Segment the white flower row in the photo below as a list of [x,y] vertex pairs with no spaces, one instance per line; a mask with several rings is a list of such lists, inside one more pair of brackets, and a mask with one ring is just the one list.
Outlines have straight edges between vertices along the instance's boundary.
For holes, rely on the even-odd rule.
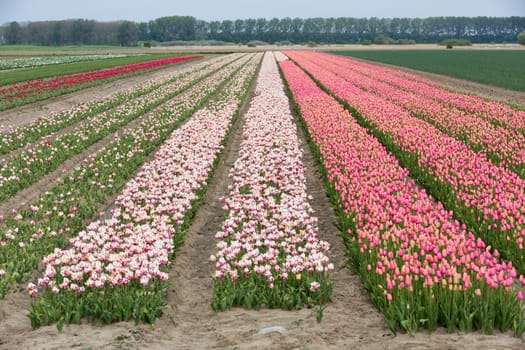
[[[168,276],[161,268],[169,264],[169,256],[173,249],[173,236],[178,226],[183,224],[185,215],[190,209],[198,191],[204,187],[216,158],[222,148],[221,144],[229,128],[232,118],[239,106],[239,92],[246,87],[246,82],[253,74],[260,57],[254,56],[231,81],[220,96],[206,107],[199,110],[183,125],[174,131],[171,137],[157,152],[154,159],[145,165],[132,181],[128,182],[116,201],[111,219],[93,223],[84,231],[71,241],[72,248],[64,250],[57,249],[43,260],[46,270],[44,277],[39,280],[39,286],[53,289],[53,293],[59,293],[61,289],[70,289],[80,294],[89,288],[103,288],[108,285],[115,287],[128,284],[131,280],[139,280],[144,287],[154,279],[166,280]],[[28,290],[35,291],[34,285],[30,285]]]
[[0,70],[18,69],[23,68],[36,67],[56,64],[75,63],[73,62],[91,61],[105,59],[118,58],[142,55],[140,54],[135,54],[131,55],[127,54],[95,54],[93,55],[81,55],[59,56],[48,56],[34,57],[10,59],[6,59],[0,60]]
[[[220,232],[216,234],[219,250],[216,255],[211,256],[211,260],[216,262],[215,279],[234,282],[243,277],[264,276],[270,289],[274,289],[274,283],[288,279],[301,280],[301,274],[324,273],[333,268],[325,254],[329,248],[328,243],[318,239],[317,220],[308,201],[311,197],[307,195],[305,171],[302,161],[302,151],[286,94],[272,53],[265,54],[257,82],[255,95],[245,116],[245,124],[238,158],[229,174],[233,181],[228,195],[223,200],[227,217]],[[319,283],[314,280],[311,285],[311,290],[319,289]]]

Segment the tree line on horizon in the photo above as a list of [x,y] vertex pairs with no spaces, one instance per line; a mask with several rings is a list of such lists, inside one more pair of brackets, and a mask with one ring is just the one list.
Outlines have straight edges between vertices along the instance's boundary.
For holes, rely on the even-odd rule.
[[139,41],[165,42],[182,41],[213,41],[243,44],[256,40],[271,43],[290,43],[295,44],[311,42],[330,44],[342,44],[370,42],[380,36],[401,42],[408,40],[420,43],[433,43],[452,38],[462,38],[474,43],[489,43],[516,42],[518,33],[525,32],[525,17],[440,17],[418,18],[353,18],[349,17],[329,18],[273,18],[269,20],[263,18],[214,21],[204,21],[191,16],[169,16],[142,23],[129,21],[99,22],[94,20],[76,19],[53,21],[42,21],[22,23],[13,22],[0,26],[0,44],[26,44],[52,46],[73,45],[105,45],[136,46]]

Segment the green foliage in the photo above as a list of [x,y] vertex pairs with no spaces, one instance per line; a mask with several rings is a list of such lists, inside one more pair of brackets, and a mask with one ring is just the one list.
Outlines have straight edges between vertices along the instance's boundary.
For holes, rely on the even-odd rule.
[[394,44],[403,45],[412,45],[416,44],[416,41],[412,39],[399,39],[394,41]]
[[349,17],[327,18],[273,18],[269,20],[263,18],[214,21],[203,21],[190,16],[168,16],[141,23],[124,24],[120,21],[108,22],[99,22],[81,19],[22,23],[12,22],[0,27],[0,32],[4,31],[4,38],[7,44],[33,44],[58,46],[76,44],[94,44],[121,45],[131,37],[131,41],[144,40],[160,42],[178,40],[186,41],[203,40],[217,40],[238,43],[245,43],[251,40],[262,40],[268,42],[289,41],[296,43],[312,41],[330,44],[355,43],[365,39],[373,40],[377,32],[396,40],[414,40],[418,42],[435,43],[447,38],[441,33],[454,33],[460,36],[467,36],[474,42],[515,42],[517,34],[525,30],[525,17],[442,17],[414,18],[355,18]]
[[521,32],[523,33],[518,34],[517,39],[519,44],[521,45],[525,45],[525,32]]
[[367,46],[372,44],[372,41],[368,39],[364,39],[366,40],[362,40],[361,43],[362,45],[366,45]]
[[390,44],[393,42],[393,39],[382,34],[379,35],[375,37],[377,38],[374,39],[374,43],[379,45]]
[[439,43],[439,45],[448,47],[449,49],[449,46],[470,46],[473,44],[467,39],[445,39]]
[[427,50],[356,50],[345,52],[341,51],[333,52],[334,54],[350,56],[363,59],[396,65],[472,81],[519,91],[525,91],[525,71],[522,66],[525,61],[525,51],[520,50]]
[[[312,307],[319,304],[321,308],[328,302],[333,286],[329,280],[326,273],[305,273],[302,278],[297,279],[293,276],[286,280],[276,279],[274,283],[274,288],[269,288],[266,277],[257,274],[241,275],[238,280],[232,283],[228,280],[214,280],[212,307],[215,311],[223,311],[238,306],[250,309],[260,309],[261,307],[274,308],[280,308],[289,310],[302,308],[305,305]],[[310,291],[310,283],[317,280],[321,285],[319,291]],[[322,311],[318,318],[322,317]]]
[[416,44],[416,41],[411,39],[401,39],[395,40],[389,37],[382,34],[379,35],[375,37],[374,43],[380,45],[409,45]]

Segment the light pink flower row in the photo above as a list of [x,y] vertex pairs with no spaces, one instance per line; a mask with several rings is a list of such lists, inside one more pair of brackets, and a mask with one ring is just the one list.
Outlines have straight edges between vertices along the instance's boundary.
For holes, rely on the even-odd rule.
[[[198,102],[208,95],[236,69],[248,60],[248,56],[220,70],[170,101],[162,105],[160,113],[169,117],[167,118],[158,118],[159,111],[152,111],[146,115],[140,125],[134,128],[124,128],[107,147],[103,148],[97,153],[85,158],[75,170],[78,180],[82,180],[85,174],[91,171],[98,172],[95,160],[99,154],[106,154],[106,162],[102,161],[104,168],[124,168],[127,161],[133,159],[135,155],[142,152],[138,140],[153,140],[158,137],[158,131],[179,120],[183,112],[195,108]],[[74,211],[66,216],[63,211],[66,207],[74,207],[78,205],[76,196],[69,191],[59,194],[60,201],[56,201],[54,207],[48,209],[45,214],[46,217],[57,215],[67,219],[57,233],[49,228],[39,229],[28,241],[22,242],[20,240],[18,227],[13,230],[8,229],[5,234],[5,239],[0,239],[0,249],[16,240],[20,242],[21,247],[27,244],[31,244],[42,236],[49,235],[55,236],[70,231],[68,220],[73,219],[76,215]],[[121,153],[115,145],[120,141],[121,137],[130,137],[136,141],[136,145],[126,153]],[[113,185],[113,176],[107,179],[91,183],[102,190]],[[45,200],[45,195],[29,206],[30,210],[35,213],[42,209],[41,201]],[[19,221],[25,219],[21,214],[13,210],[14,220]],[[69,180],[73,181],[72,175],[68,173]],[[217,101],[215,105],[220,105],[221,101]],[[37,224],[32,221],[32,225]]]
[[[217,65],[211,65],[202,69],[197,69],[183,75],[178,79],[168,84],[164,85],[145,95],[134,98],[112,110],[87,118],[72,130],[57,136],[52,134],[37,142],[12,158],[4,161],[0,169],[0,198],[9,197],[13,192],[10,187],[20,182],[24,183],[36,180],[31,176],[32,172],[47,168],[51,164],[64,160],[61,155],[73,148],[81,150],[83,143],[92,144],[94,137],[119,124],[123,118],[139,113],[154,102],[161,100],[167,96],[180,90],[197,79],[202,77],[218,68]],[[6,187],[6,195],[2,195]],[[229,57],[232,60],[239,57]]]
[[302,162],[302,150],[285,91],[273,54],[266,52],[257,81],[255,95],[245,116],[245,123],[238,157],[230,174],[233,183],[230,187],[230,192],[224,200],[224,208],[228,214],[221,231],[216,234],[219,252],[210,258],[216,262],[216,278],[234,281],[244,275],[264,276],[271,290],[274,286],[274,282],[301,278],[301,273],[324,273],[333,268],[325,254],[329,247],[328,243],[318,239],[317,219],[313,214],[306,188],[305,169]]
[[216,69],[239,56],[240,55],[227,55],[229,56],[217,57],[204,61],[199,61],[186,66],[182,66],[177,70],[167,72],[160,76],[129,87],[122,92],[114,93],[107,97],[100,98],[96,100],[77,104],[66,110],[52,112],[46,115],[40,116],[26,125],[17,126],[7,125],[0,125],[0,147],[7,148],[12,144],[24,139],[27,133],[37,133],[42,134],[46,132],[45,130],[57,125],[67,124],[71,120],[76,120],[82,115],[91,110],[95,110],[120,100],[123,96],[128,100],[133,99],[136,95],[156,86],[160,87],[163,85],[176,78],[188,78],[190,74],[198,74],[202,75],[210,72]]
[[[133,280],[139,280],[142,285],[146,285],[153,279],[165,280],[169,277],[161,268],[169,264],[169,256],[173,249],[173,236],[178,226],[182,224],[186,212],[190,209],[198,191],[204,187],[215,159],[222,148],[222,143],[239,103],[239,90],[243,88],[245,80],[253,74],[259,59],[254,57],[228,86],[227,93],[222,94],[221,99],[198,111],[182,126],[174,131],[171,137],[157,152],[154,159],[146,164],[132,181],[128,182],[115,202],[116,208],[112,210],[112,218],[90,224],[87,229],[71,240],[72,248],[64,250],[57,249],[42,261],[46,266],[45,276],[38,281],[39,286],[50,288],[56,293],[63,289],[70,289],[81,294],[88,288],[103,288],[107,285],[114,287],[127,284]],[[63,282],[58,286],[56,277],[57,273],[63,277]],[[240,60],[236,67],[248,60]],[[36,290],[31,284],[29,290]]]

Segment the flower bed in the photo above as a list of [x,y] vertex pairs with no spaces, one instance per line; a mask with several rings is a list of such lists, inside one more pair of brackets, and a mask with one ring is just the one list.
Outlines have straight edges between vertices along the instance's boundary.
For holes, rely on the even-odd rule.
[[95,54],[91,55],[79,55],[57,56],[47,56],[37,57],[21,58],[0,60],[0,70],[18,69],[23,68],[46,66],[46,65],[63,64],[104,59],[119,58],[123,57],[136,56],[136,54],[132,55],[122,54]]
[[520,336],[525,330],[523,294],[513,288],[520,282],[525,286],[525,278],[519,277],[511,263],[500,262],[481,239],[474,237],[465,226],[453,220],[453,213],[445,210],[440,202],[436,202],[408,176],[408,171],[402,168],[394,157],[334,99],[326,94],[299,68],[292,61],[282,61],[280,66],[309,133],[314,151],[325,172],[330,189],[329,194],[337,203],[338,217],[345,233],[345,238],[354,267],[359,274],[374,303],[382,310],[392,331],[400,328],[412,332],[421,327],[432,330],[441,325],[451,331],[457,328],[463,331],[479,329],[490,334],[495,327],[503,330],[512,329]]
[[[382,97],[410,111],[413,115],[428,122],[443,132],[465,143],[476,152],[480,152],[497,165],[502,164],[507,168],[517,173],[520,177],[525,178],[525,149],[521,146],[525,144],[525,134],[500,124],[495,124],[484,116],[480,116],[477,112],[469,111],[455,107],[453,97],[460,94],[451,94],[442,89],[440,94],[439,89],[428,84],[416,83],[406,79],[402,79],[394,75],[394,70],[357,61],[330,55],[306,54],[305,59],[316,61],[322,58],[324,67],[350,83],[362,89]],[[464,95],[465,99],[472,97]]]
[[38,265],[43,257],[55,249],[64,247],[67,243],[67,239],[82,230],[86,224],[98,214],[98,210],[110,196],[118,192],[136,169],[145,161],[147,156],[152,152],[194,111],[204,104],[247,59],[242,59],[234,62],[208,77],[166,104],[159,110],[149,113],[137,127],[124,130],[118,135],[105,148],[83,160],[78,166],[66,175],[60,184],[40,196],[38,200],[19,211],[0,219],[5,221],[0,227],[0,269],[5,272],[0,278],[0,298],[4,296],[13,281],[20,281],[31,277],[31,273]]
[[454,211],[456,218],[468,226],[471,231],[498,251],[506,259],[511,261],[520,273],[525,273],[524,239],[525,235],[525,181],[501,165],[497,166],[459,141],[443,133],[423,120],[411,116],[409,112],[378,96],[363,90],[319,65],[304,59],[290,51],[289,55],[307,70],[327,88],[356,111],[361,124],[369,127],[380,140],[400,161],[401,165],[409,170],[412,176],[448,209]]
[[[132,181],[128,182],[117,198],[110,219],[92,223],[70,242],[72,247],[64,250],[57,249],[43,260],[47,270],[37,284],[43,289],[40,299],[34,303],[30,316],[33,327],[57,321],[59,329],[63,323],[79,322],[80,318],[100,319],[106,322],[132,319],[137,321],[153,322],[162,312],[168,281],[167,269],[176,243],[180,243],[181,237],[188,226],[199,199],[206,187],[208,178],[216,163],[229,127],[246,93],[260,57],[254,56],[227,85],[223,92],[206,107],[199,110],[183,125],[175,130],[155,155],[154,159],[144,165]],[[36,285],[30,283],[28,290],[31,295],[39,294]],[[191,104],[195,102],[180,101]]]
[[199,62],[193,65],[185,67],[175,72],[169,72],[155,79],[147,80],[146,82],[129,87],[124,91],[105,98],[78,104],[67,110],[52,113],[39,117],[28,124],[17,127],[11,127],[7,125],[0,125],[0,154],[6,154],[29,143],[35,142],[43,137],[60,130],[65,127],[72,125],[96,114],[103,112],[120,105],[127,101],[154,91],[154,90],[173,82],[192,72],[195,72],[211,65],[217,69],[233,57],[230,55],[224,57],[217,57],[204,62]]
[[0,169],[0,202],[13,196],[19,191],[27,187],[45,175],[53,171],[66,160],[75,155],[81,153],[90,146],[104,137],[118,130],[133,120],[143,115],[187,89],[211,73],[216,66],[210,66],[201,70],[197,69],[190,74],[184,75],[168,84],[158,87],[149,93],[134,98],[108,112],[98,114],[88,118],[73,130],[55,137],[53,135],[38,142],[31,147],[3,163]]
[[0,109],[4,109],[45,98],[62,94],[68,91],[72,91],[83,86],[89,86],[101,81],[106,81],[110,79],[156,68],[172,64],[202,57],[203,56],[181,56],[152,61],[126,65],[115,68],[61,76],[50,79],[39,79],[12,85],[0,89]]
[[245,121],[239,155],[229,175],[233,182],[227,196],[223,199],[226,218],[221,231],[216,234],[219,251],[210,258],[216,263],[213,309],[224,310],[234,306],[242,306],[247,308],[276,307],[291,309],[305,305],[323,304],[327,302],[331,291],[331,284],[326,273],[333,268],[325,254],[329,247],[328,243],[319,240],[317,234],[317,221],[309,204],[300,144],[281,79],[272,53],[266,53],[256,84],[255,95],[245,116]]

